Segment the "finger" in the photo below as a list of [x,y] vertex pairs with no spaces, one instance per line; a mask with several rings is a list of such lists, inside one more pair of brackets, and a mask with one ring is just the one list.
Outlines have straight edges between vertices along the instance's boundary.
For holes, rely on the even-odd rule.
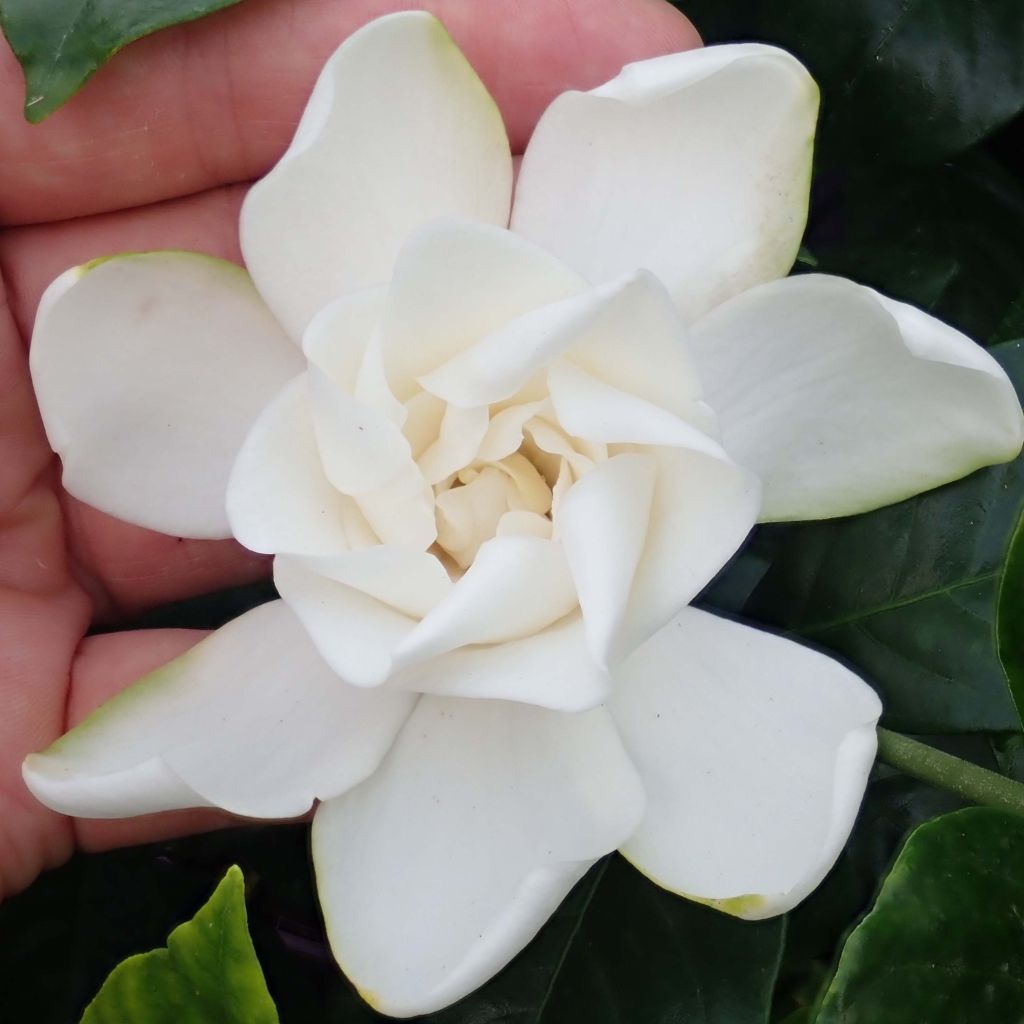
[[74,553],[76,578],[94,601],[94,623],[108,624],[126,621],[151,608],[190,597],[270,578],[272,557],[251,552],[233,540],[205,541],[169,536],[123,522],[63,494],[62,502],[69,548]]
[[209,190],[190,196],[129,210],[19,228],[9,228],[0,233],[0,268],[7,283],[8,301],[23,338],[29,339],[39,299],[47,286],[64,270],[104,255],[160,249],[192,250],[242,263],[238,234],[239,209],[247,187],[239,185]]
[[[81,644],[74,664],[68,704],[68,726],[73,727],[101,704],[136,680],[188,650],[207,634],[202,631],[168,629],[109,634],[87,638]],[[155,841],[225,827],[242,821],[212,808],[155,813],[127,819],[73,819],[73,827],[78,847],[88,852]]]
[[[0,222],[22,223],[63,218],[151,202],[261,175],[285,149],[319,70],[332,50],[360,25],[381,14],[411,5],[401,0],[250,0],[219,14],[156,34],[129,47],[96,75],[79,96],[38,127],[26,124],[21,116],[22,77],[11,52],[0,46]],[[514,148],[521,149],[540,113],[554,96],[568,88],[589,88],[613,76],[625,62],[696,46],[700,39],[685,17],[661,0],[490,0],[483,16],[479,5],[459,0],[426,0],[421,4],[441,17],[493,93],[505,117]]]
[[43,868],[60,862],[70,853],[72,836],[66,820],[37,804],[22,784],[19,765],[26,754],[51,742],[61,731],[64,719],[64,699],[73,650],[88,622],[89,602],[71,581],[65,557],[59,510],[52,489],[51,457],[36,415],[22,349],[5,303],[3,281],[0,277],[0,898],[23,887]]

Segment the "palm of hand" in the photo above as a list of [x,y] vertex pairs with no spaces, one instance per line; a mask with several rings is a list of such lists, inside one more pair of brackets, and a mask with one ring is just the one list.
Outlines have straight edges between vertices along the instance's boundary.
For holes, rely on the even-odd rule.
[[[203,21],[167,31],[135,45],[97,76],[82,95],[40,128],[21,121],[21,73],[7,48],[0,48],[0,225],[0,276],[0,898],[27,885],[43,868],[61,863],[77,845],[88,850],[145,841],[223,823],[214,812],[175,812],[116,822],[73,822],[37,804],[21,783],[20,763],[129,682],[186,649],[202,635],[181,629],[113,633],[83,639],[92,622],[115,625],[148,607],[265,576],[268,562],[230,542],[201,542],[168,537],[122,523],[76,501],[60,488],[59,469],[43,434],[29,380],[26,349],[42,289],[62,270],[102,254],[164,248],[195,249],[240,262],[236,216],[247,182],[267,169],[285,147],[322,61],[356,26],[399,5],[388,0],[303,0],[255,0]],[[542,0],[501,0],[478,19],[458,0],[423,2],[444,20],[499,102],[517,152],[549,99],[566,88],[588,88],[614,75],[623,63],[696,45],[698,37],[685,19],[661,0],[568,1],[553,8]]]

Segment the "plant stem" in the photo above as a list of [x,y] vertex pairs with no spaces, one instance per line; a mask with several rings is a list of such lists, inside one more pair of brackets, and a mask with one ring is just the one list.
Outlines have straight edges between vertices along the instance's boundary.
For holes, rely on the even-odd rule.
[[878,727],[878,756],[880,760],[922,781],[941,787],[958,795],[969,801],[1024,816],[1024,785],[999,774],[938,750],[901,734]]

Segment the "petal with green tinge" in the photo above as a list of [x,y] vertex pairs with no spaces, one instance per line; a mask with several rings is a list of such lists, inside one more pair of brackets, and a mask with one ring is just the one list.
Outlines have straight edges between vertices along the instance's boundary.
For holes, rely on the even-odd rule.
[[240,616],[170,663],[147,676],[109,702],[42,753],[28,756],[22,771],[29,789],[47,806],[77,817],[122,817],[183,807],[214,806],[248,817],[283,818],[304,814],[315,800],[333,797],[366,778],[378,765],[416,700],[405,693],[361,690],[344,684],[318,655],[301,624],[282,601],[274,601]]
[[645,818],[621,851],[658,885],[742,917],[760,919],[789,910],[817,886],[837,858],[853,825],[876,750],[875,728],[881,709],[877,696],[863,681],[834,660],[782,638],[693,609],[687,609],[637,651],[615,673],[610,710],[643,781],[648,799]]
[[30,353],[32,378],[50,445],[62,459],[64,488],[76,498],[122,520],[173,535],[206,539],[231,536],[224,502],[229,472],[248,430],[266,404],[302,369],[303,361],[260,298],[245,272],[231,263],[194,253],[171,251],[121,255],[69,270],[50,285],[39,306]]

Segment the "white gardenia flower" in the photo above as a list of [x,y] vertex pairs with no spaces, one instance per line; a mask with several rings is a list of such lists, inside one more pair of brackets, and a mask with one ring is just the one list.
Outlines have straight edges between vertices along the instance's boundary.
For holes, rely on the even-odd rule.
[[818,90],[796,59],[767,45],[722,46],[640,62],[595,91],[559,96],[536,127],[513,196],[510,147],[494,101],[436,20],[420,12],[387,16],[358,32],[327,62],[289,152],[246,199],[240,231],[248,270],[178,251],[113,257],[66,272],[43,297],[30,356],[44,421],[71,494],[129,522],[188,537],[229,537],[274,556],[280,599],[241,616],[107,705],[24,767],[27,784],[48,806],[76,816],[120,816],[208,804],[254,818],[298,816],[318,800],[312,841],[320,896],[337,960],[374,1007],[398,1017],[433,1011],[477,988],[520,951],[594,860],[617,848],[658,885],[747,918],[780,914],[808,895],[846,842],[873,758],[879,703],[872,690],[837,662],[790,642],[687,607],[760,521],[840,516],[875,508],[1015,456],[1022,445],[1022,412],[1003,370],[973,342],[923,313],[845,280],[819,275],[787,279],[805,222]]

